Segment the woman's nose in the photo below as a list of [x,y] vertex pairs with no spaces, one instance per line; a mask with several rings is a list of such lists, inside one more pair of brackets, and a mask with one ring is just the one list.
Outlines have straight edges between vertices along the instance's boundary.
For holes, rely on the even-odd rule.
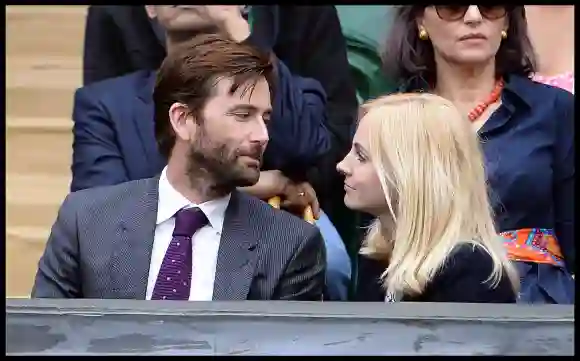
[[348,172],[345,166],[345,161],[344,159],[338,163],[336,167],[337,171],[341,174],[346,176],[348,173]]
[[473,23],[478,23],[482,21],[483,19],[478,6],[476,5],[470,5],[464,16],[464,21],[466,24]]

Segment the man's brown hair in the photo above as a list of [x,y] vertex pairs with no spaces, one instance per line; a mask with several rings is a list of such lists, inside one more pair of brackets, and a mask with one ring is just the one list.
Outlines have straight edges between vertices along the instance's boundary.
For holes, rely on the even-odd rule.
[[261,77],[265,78],[269,86],[272,100],[274,92],[274,66],[269,56],[248,44],[239,43],[217,34],[203,34],[195,37],[191,40],[176,46],[167,56],[159,69],[153,94],[154,108],[155,134],[160,153],[168,159],[175,143],[175,134],[169,121],[169,110],[172,104],[179,102],[188,106],[190,114],[199,120],[203,108],[212,95],[217,82],[224,78],[233,78],[233,83],[230,93],[234,93],[239,87],[249,84],[244,91],[251,91],[253,87]]

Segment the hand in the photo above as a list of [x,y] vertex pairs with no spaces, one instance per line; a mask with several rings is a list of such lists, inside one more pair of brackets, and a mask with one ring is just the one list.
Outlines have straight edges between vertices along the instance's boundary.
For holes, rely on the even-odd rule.
[[240,5],[200,5],[198,7],[200,16],[222,28],[227,22],[241,19],[244,20],[242,16],[241,9]]
[[268,193],[263,199],[269,198],[283,194],[284,190],[291,182],[281,171],[277,170],[261,171],[260,176],[259,183],[263,185],[265,193]]
[[242,8],[238,5],[205,5],[199,7],[200,16],[215,24],[219,28],[223,31],[233,40],[237,42],[240,42],[246,39],[250,34],[250,28],[248,22],[243,17],[241,12]]
[[269,171],[261,171],[258,183],[252,186],[240,188],[245,192],[263,200],[267,200],[275,196],[279,196],[283,194],[284,190],[291,181],[278,170],[271,170]]
[[296,183],[289,182],[284,190],[282,194],[283,200],[281,207],[290,211],[292,214],[298,214],[301,218],[307,206],[311,207],[315,219],[319,219],[320,209],[316,194],[313,188],[308,182]]

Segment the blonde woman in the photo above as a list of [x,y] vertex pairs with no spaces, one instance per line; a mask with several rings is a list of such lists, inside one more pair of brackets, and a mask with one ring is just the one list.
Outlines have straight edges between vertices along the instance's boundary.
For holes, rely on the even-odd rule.
[[497,303],[515,303],[519,285],[519,279],[494,228],[487,192],[481,151],[467,119],[448,101],[435,95],[423,93],[384,96],[362,106],[362,115],[351,150],[337,168],[345,177],[345,203],[349,208],[370,213],[377,219],[370,228],[360,253],[357,290],[355,299],[359,301],[399,301]]

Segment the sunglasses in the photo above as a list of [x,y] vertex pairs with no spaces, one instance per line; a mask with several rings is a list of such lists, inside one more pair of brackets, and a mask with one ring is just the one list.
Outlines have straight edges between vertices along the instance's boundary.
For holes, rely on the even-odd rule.
[[[470,6],[471,5],[451,5],[441,6],[435,5],[434,7],[439,18],[445,21],[455,21],[463,19]],[[482,17],[491,20],[496,20],[504,17],[508,13],[507,9],[505,5],[477,5],[477,6]]]

